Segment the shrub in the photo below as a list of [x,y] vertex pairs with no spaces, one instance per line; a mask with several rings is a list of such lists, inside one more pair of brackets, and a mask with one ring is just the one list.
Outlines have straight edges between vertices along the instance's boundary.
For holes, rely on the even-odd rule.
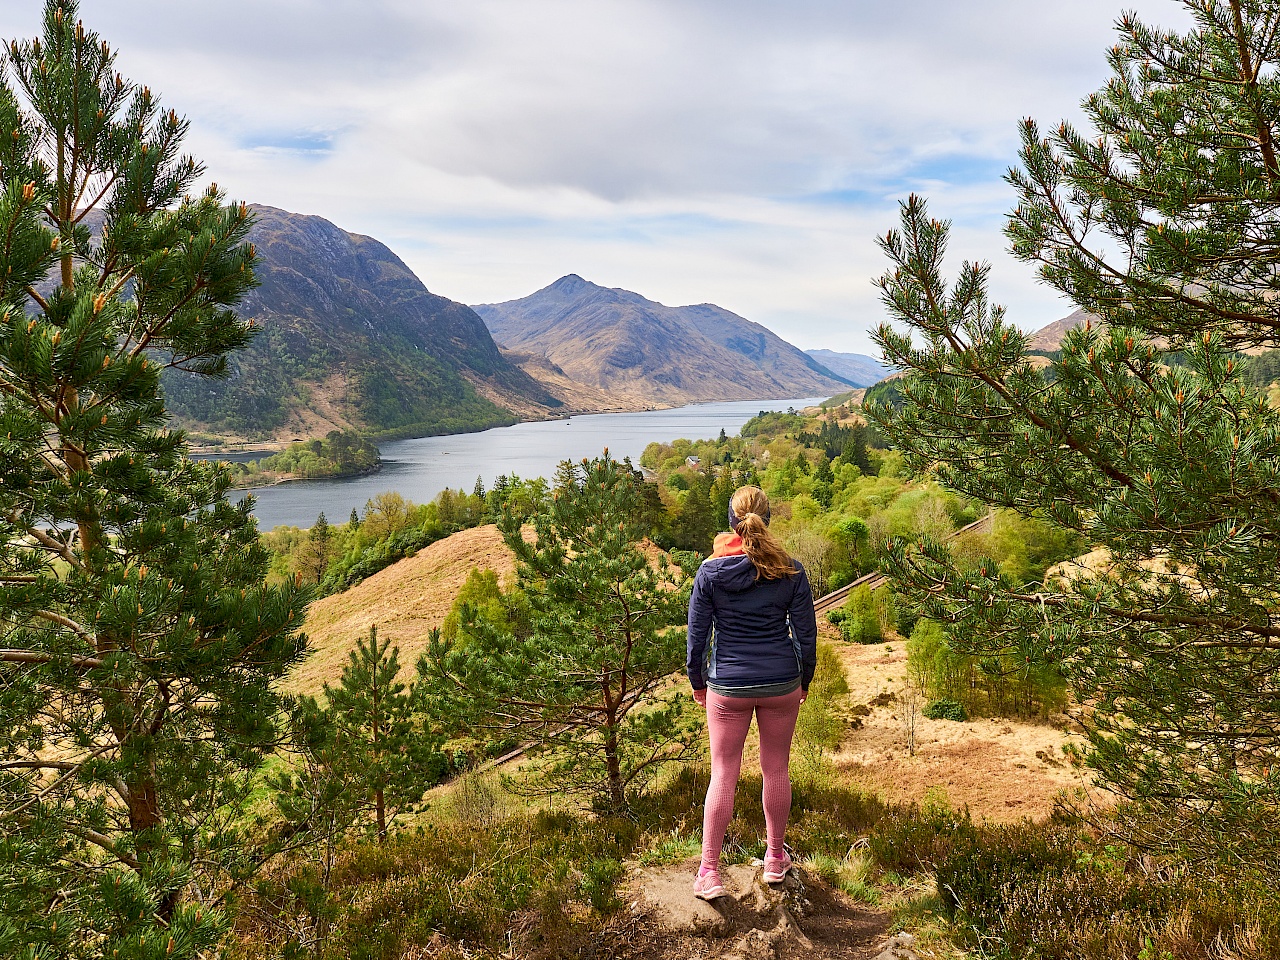
[[341,850],[327,879],[316,864],[296,859],[271,870],[242,902],[230,956],[244,958],[295,956],[397,960],[439,936],[506,949],[516,915],[526,938],[559,944],[585,940],[602,929],[604,918],[622,906],[615,889],[623,874],[622,861],[631,855],[639,838],[639,827],[633,820],[607,817],[585,820],[577,816],[542,812],[517,815],[479,827],[445,819],[417,833],[392,837],[386,844],[348,843]]
[[922,712],[926,718],[936,720],[947,720],[961,722],[969,720],[968,714],[964,706],[959,702],[948,699],[937,699],[929,702],[924,708]]
[[400,560],[414,555],[417,551],[446,536],[446,530],[439,524],[430,522],[420,527],[409,528],[376,543],[356,555],[345,558],[332,567],[321,585],[320,591],[323,596],[346,590],[383,569]]
[[882,642],[881,608],[883,604],[877,604],[876,600],[868,586],[864,585],[854,590],[843,608],[830,611],[826,614],[828,622],[839,627],[842,639],[847,642],[869,644]]
[[917,611],[900,597],[894,597],[894,627],[899,634],[904,637],[910,637],[919,620],[919,615]]
[[831,645],[821,641],[817,648],[817,665],[807,698],[800,710],[795,735],[796,751],[812,762],[817,762],[824,751],[836,748],[839,744],[843,733],[847,728],[847,722],[837,716],[834,709],[838,701],[849,693],[849,689],[842,663]]
[[937,883],[945,911],[963,942],[987,955],[1065,960],[1102,960],[1114,957],[1186,960],[1205,957],[1207,945],[1215,944],[1213,955],[1253,960],[1280,955],[1280,908],[1273,878],[1262,878],[1203,865],[1153,860],[1126,846],[1102,845],[1061,824],[1021,824],[985,827],[956,839],[949,854],[937,865]]
[[962,705],[968,714],[983,713],[1024,717],[1038,714],[1044,716],[1064,707],[1067,696],[1066,682],[1060,668],[1043,661],[1029,662],[1012,654],[1001,657],[977,657],[957,651],[948,632],[938,622],[921,618],[914,624],[907,646],[910,669],[929,697],[939,700],[954,701]]
[[876,863],[884,869],[905,876],[932,869],[952,855],[958,845],[971,846],[975,841],[977,830],[966,811],[957,812],[942,804],[927,803],[923,806],[907,805],[892,809],[879,820],[869,838],[869,849]]

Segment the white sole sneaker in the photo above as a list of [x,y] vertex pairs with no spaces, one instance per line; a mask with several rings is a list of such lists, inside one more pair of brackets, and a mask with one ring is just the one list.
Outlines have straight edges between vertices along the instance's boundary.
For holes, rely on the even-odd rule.
[[782,882],[787,874],[793,869],[794,865],[792,861],[786,860],[781,870],[777,872],[771,871],[767,869],[762,872],[762,878],[764,882],[772,884]]
[[694,880],[694,894],[696,898],[706,901],[710,901],[716,899],[727,896],[727,892],[722,883],[717,882],[709,886],[703,887],[702,883],[705,878],[699,877]]

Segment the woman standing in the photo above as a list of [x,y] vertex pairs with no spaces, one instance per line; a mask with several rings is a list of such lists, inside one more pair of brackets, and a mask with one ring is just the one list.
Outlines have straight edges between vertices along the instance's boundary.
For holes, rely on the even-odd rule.
[[702,860],[694,886],[695,896],[708,901],[726,894],[719,875],[719,858],[726,828],[731,818],[745,741],[754,713],[759,731],[767,841],[763,878],[768,883],[780,882],[792,864],[783,842],[791,801],[789,770],[790,748],[800,705],[806,696],[816,665],[816,622],[811,589],[803,567],[789,555],[768,529],[770,511],[767,496],[758,487],[745,486],[734,493],[729,510],[730,533],[717,535],[712,556],[702,563],[695,579],[688,614],[687,670],[695,700],[706,709],[711,751],[711,779],[705,802]]

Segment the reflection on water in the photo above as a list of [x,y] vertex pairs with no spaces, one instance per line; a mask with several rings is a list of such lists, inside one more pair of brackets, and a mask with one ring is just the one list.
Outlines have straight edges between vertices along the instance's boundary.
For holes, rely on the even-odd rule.
[[256,500],[253,510],[263,531],[279,525],[310,526],[322,510],[331,522],[345,522],[353,508],[362,510],[366,501],[382,491],[395,491],[418,503],[431,501],[444,487],[472,489],[478,476],[488,488],[499,474],[550,478],[558,462],[599,455],[606,446],[615,458],[631,457],[635,463],[649,442],[715,438],[722,429],[731,436],[761,410],[782,410],[815,404],[824,398],[801,398],[790,400],[757,400],[692,405],[670,410],[576,416],[570,419],[525,423],[469,434],[398,441],[382,444],[383,469],[376,474],[341,480],[298,481],[250,490]]

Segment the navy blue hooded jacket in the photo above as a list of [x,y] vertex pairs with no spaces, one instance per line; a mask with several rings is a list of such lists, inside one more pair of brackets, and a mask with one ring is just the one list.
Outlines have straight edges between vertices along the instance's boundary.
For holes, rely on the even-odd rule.
[[816,620],[811,589],[802,565],[796,561],[797,575],[776,579],[756,578],[756,567],[742,551],[739,538],[717,537],[716,552],[700,566],[694,582],[688,613],[687,673],[694,690],[705,688],[708,680],[722,686],[751,686],[785,682],[800,677],[802,689],[808,689],[816,667]]

